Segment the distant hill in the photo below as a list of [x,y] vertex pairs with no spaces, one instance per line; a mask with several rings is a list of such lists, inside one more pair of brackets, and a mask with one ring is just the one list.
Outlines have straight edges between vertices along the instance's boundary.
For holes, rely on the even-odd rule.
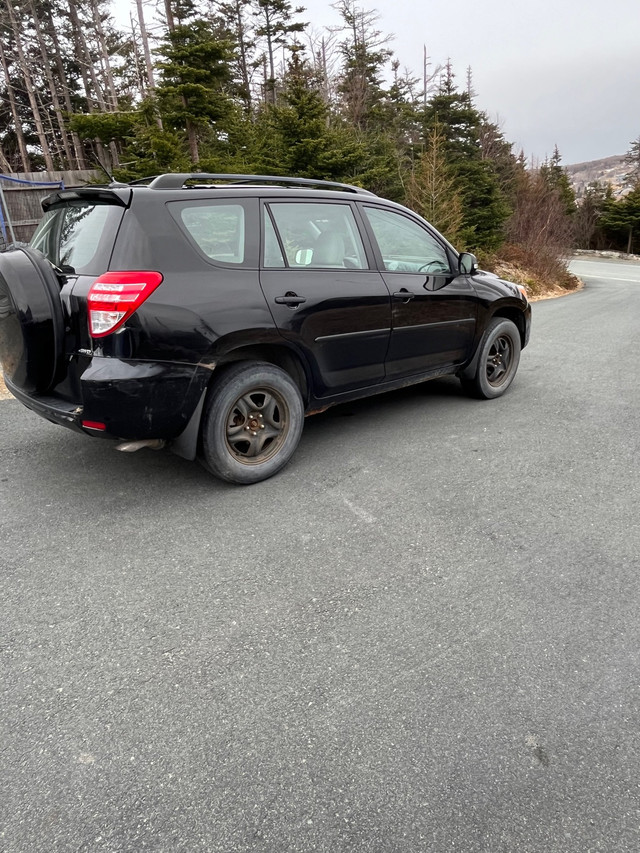
[[603,184],[611,184],[615,197],[620,197],[626,194],[630,189],[625,180],[625,174],[630,170],[624,161],[625,155],[615,155],[596,160],[565,166],[578,200],[581,198],[588,184],[597,181]]

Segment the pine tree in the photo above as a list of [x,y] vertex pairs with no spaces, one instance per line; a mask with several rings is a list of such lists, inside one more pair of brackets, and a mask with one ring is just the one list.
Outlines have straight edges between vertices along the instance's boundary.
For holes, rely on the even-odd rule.
[[599,221],[600,226],[606,235],[616,245],[630,254],[640,249],[640,182],[635,188],[621,199],[609,201],[605,206]]
[[438,93],[430,99],[422,115],[423,131],[425,141],[436,126],[442,135],[442,154],[449,166],[456,190],[463,200],[463,220],[461,228],[462,241],[467,248],[494,251],[503,240],[503,226],[511,211],[506,195],[502,188],[497,169],[490,157],[483,157],[482,135],[486,130],[488,123],[486,116],[474,107],[468,92],[459,92],[455,86],[455,76],[449,61],[442,76]]
[[244,109],[247,116],[251,116],[253,107],[252,72],[256,66],[254,58],[256,43],[249,12],[253,0],[222,0],[216,4],[217,12],[224,21],[227,28],[232,35],[236,48],[232,62],[233,70],[232,75],[237,81],[236,86],[238,94],[244,105]]
[[302,6],[294,8],[288,0],[257,0],[257,7],[254,12],[259,22],[255,31],[256,36],[264,41],[266,47],[265,66],[269,71],[265,73],[264,90],[264,99],[266,103],[275,104],[277,99],[275,60],[275,52],[278,47],[285,47],[291,43],[291,36],[302,32],[307,24],[294,20],[294,16],[301,14],[305,10]]
[[629,150],[625,156],[625,164],[629,167],[629,171],[625,177],[626,181],[633,187],[637,186],[640,182],[640,135],[636,140],[631,143]]
[[444,135],[437,123],[428,133],[424,150],[413,170],[408,182],[406,196],[409,206],[424,217],[452,243],[461,249],[461,232],[463,221],[463,204],[461,196],[456,187],[456,180],[444,156]]
[[570,180],[566,171],[561,164],[562,159],[557,145],[555,145],[553,156],[540,167],[540,174],[549,186],[557,192],[564,206],[566,212],[568,216],[573,216],[576,210],[576,204],[575,193],[572,188]]
[[342,0],[336,6],[344,22],[343,28],[350,36],[342,42],[341,49],[343,60],[343,67],[338,88],[344,115],[347,121],[363,132],[379,130],[385,126],[384,104],[386,96],[382,83],[384,67],[393,54],[387,47],[390,37],[383,34],[374,27],[379,16],[376,12],[366,11],[356,6],[355,0]]
[[352,131],[338,122],[334,123],[329,122],[329,109],[322,96],[318,79],[302,58],[300,49],[295,49],[284,82],[285,87],[276,106],[269,107],[260,114],[256,125],[257,157],[260,167],[267,172],[333,180],[344,180],[353,175],[362,164],[365,157],[365,150]]
[[167,32],[159,52],[165,59],[158,64],[161,78],[156,91],[163,120],[174,130],[186,130],[190,159],[195,166],[200,160],[199,137],[206,132],[215,132],[215,125],[232,112],[232,103],[225,87],[229,80],[229,63],[232,51],[232,45],[225,33],[221,34],[209,22],[199,18],[189,18],[191,10],[183,3],[173,10],[174,27]]

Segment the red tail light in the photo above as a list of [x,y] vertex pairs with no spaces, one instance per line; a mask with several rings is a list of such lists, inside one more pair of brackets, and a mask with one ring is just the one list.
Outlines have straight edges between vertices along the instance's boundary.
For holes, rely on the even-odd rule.
[[87,300],[90,334],[94,337],[101,337],[112,333],[129,318],[162,282],[163,278],[161,273],[153,271],[116,271],[102,274],[91,286]]

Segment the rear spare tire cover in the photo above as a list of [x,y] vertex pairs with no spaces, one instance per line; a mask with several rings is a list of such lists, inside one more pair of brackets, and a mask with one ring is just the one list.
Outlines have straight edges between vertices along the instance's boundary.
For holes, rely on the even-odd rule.
[[45,392],[60,380],[59,374],[63,361],[64,320],[58,280],[48,261],[38,252],[27,247],[0,253],[0,364],[6,377],[13,385],[27,393]]

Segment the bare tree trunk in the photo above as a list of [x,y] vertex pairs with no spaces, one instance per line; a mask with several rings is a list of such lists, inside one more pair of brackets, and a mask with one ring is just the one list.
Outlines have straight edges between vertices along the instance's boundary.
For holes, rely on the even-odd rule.
[[[321,91],[325,104],[329,104],[330,102],[329,82],[325,39],[323,36],[321,43],[321,50],[320,54],[321,64]],[[330,123],[330,114],[328,111],[326,121],[328,126]]]
[[[192,162],[195,166],[199,161],[199,152],[196,127],[190,119],[186,117],[186,126],[188,137],[190,154]],[[184,94],[182,97],[183,104],[186,109],[188,105]]]
[[56,132],[51,114],[46,108],[42,98],[41,93],[37,92],[36,96],[41,114],[44,118],[47,126],[47,132],[51,141],[49,148],[52,160],[55,170],[57,162],[59,169],[64,169],[65,158],[63,153],[57,140]]
[[148,88],[143,78],[142,66],[143,62],[140,57],[138,41],[137,40],[136,23],[134,20],[133,12],[130,11],[131,38],[133,55],[133,59],[135,66],[135,73],[138,93],[141,98],[144,98],[148,90]]
[[108,53],[105,36],[97,0],[92,0],[91,7],[92,5],[93,18],[99,46],[101,58],[101,63],[103,66],[112,102],[112,110],[116,112],[119,108],[117,93]]
[[147,78],[149,90],[152,94],[155,90],[155,83],[148,38],[145,23],[143,9],[142,0],[136,0],[137,11],[144,54]]
[[268,7],[264,8],[265,13],[267,36],[267,46],[269,62],[269,69],[270,77],[268,85],[269,85],[269,99],[274,106],[276,102],[276,83],[275,74],[274,53],[272,41],[271,24]]
[[0,147],[0,169],[4,172],[9,172],[13,171],[9,162]]
[[112,167],[117,169],[120,165],[120,153],[116,141],[112,140],[109,144],[109,151],[110,151]]
[[267,59],[266,54],[262,56],[263,74],[263,79],[264,83],[263,88],[263,100],[265,104],[268,102],[268,87],[267,64]]
[[[50,9],[48,9],[46,23],[46,32],[52,43],[58,77],[63,95],[64,103],[66,112],[70,115],[73,113],[73,109],[69,92],[69,88],[62,60],[62,52],[58,39],[55,26]],[[71,137],[73,144],[77,168],[81,170],[85,170],[86,166],[83,146],[77,133],[72,130]]]
[[30,158],[27,150],[20,116],[18,111],[13,88],[11,82],[9,69],[1,40],[0,42],[0,61],[6,81],[6,87],[15,129],[23,170],[28,173],[31,169]]
[[[88,113],[95,113],[95,108],[92,102],[92,85],[96,103],[101,112],[108,112],[107,107],[102,90],[95,71],[79,17],[75,0],[69,0],[69,10],[75,46],[75,55],[80,68],[86,95]],[[96,157],[100,166],[110,175],[111,171],[107,154],[104,145],[99,139],[95,139]]]
[[[142,43],[143,47],[148,85],[148,90],[151,95],[155,95],[156,86],[154,76],[151,55],[144,17],[142,0],[136,0],[137,9]],[[159,129],[163,130],[163,125],[161,117],[157,114],[156,122]]]
[[67,164],[70,169],[72,166],[72,155],[67,132],[65,125],[60,102],[58,95],[40,25],[33,0],[30,0],[29,5],[33,19],[38,43],[45,73],[50,92],[51,99],[58,125]]
[[243,88],[245,93],[245,101],[248,115],[251,113],[252,101],[249,76],[248,68],[247,51],[245,40],[245,25],[242,12],[242,5],[241,0],[235,0],[235,5],[237,25],[237,30],[238,46],[240,57],[240,69]]
[[32,111],[37,134],[45,163],[46,169],[50,171],[55,170],[44,128],[40,111],[37,103],[29,66],[22,47],[19,28],[16,21],[13,7],[11,2],[7,2],[6,7],[17,50],[19,66],[24,79],[25,87]]
[[95,71],[93,63],[78,15],[76,0],[69,0],[69,11],[72,24],[75,46],[75,57],[80,67],[87,98],[87,105],[90,113],[95,111],[91,108],[92,91],[93,87],[93,96],[101,112],[108,112],[103,92]]
[[171,6],[171,0],[164,0],[165,12],[168,31],[172,33],[175,29],[175,23]]

